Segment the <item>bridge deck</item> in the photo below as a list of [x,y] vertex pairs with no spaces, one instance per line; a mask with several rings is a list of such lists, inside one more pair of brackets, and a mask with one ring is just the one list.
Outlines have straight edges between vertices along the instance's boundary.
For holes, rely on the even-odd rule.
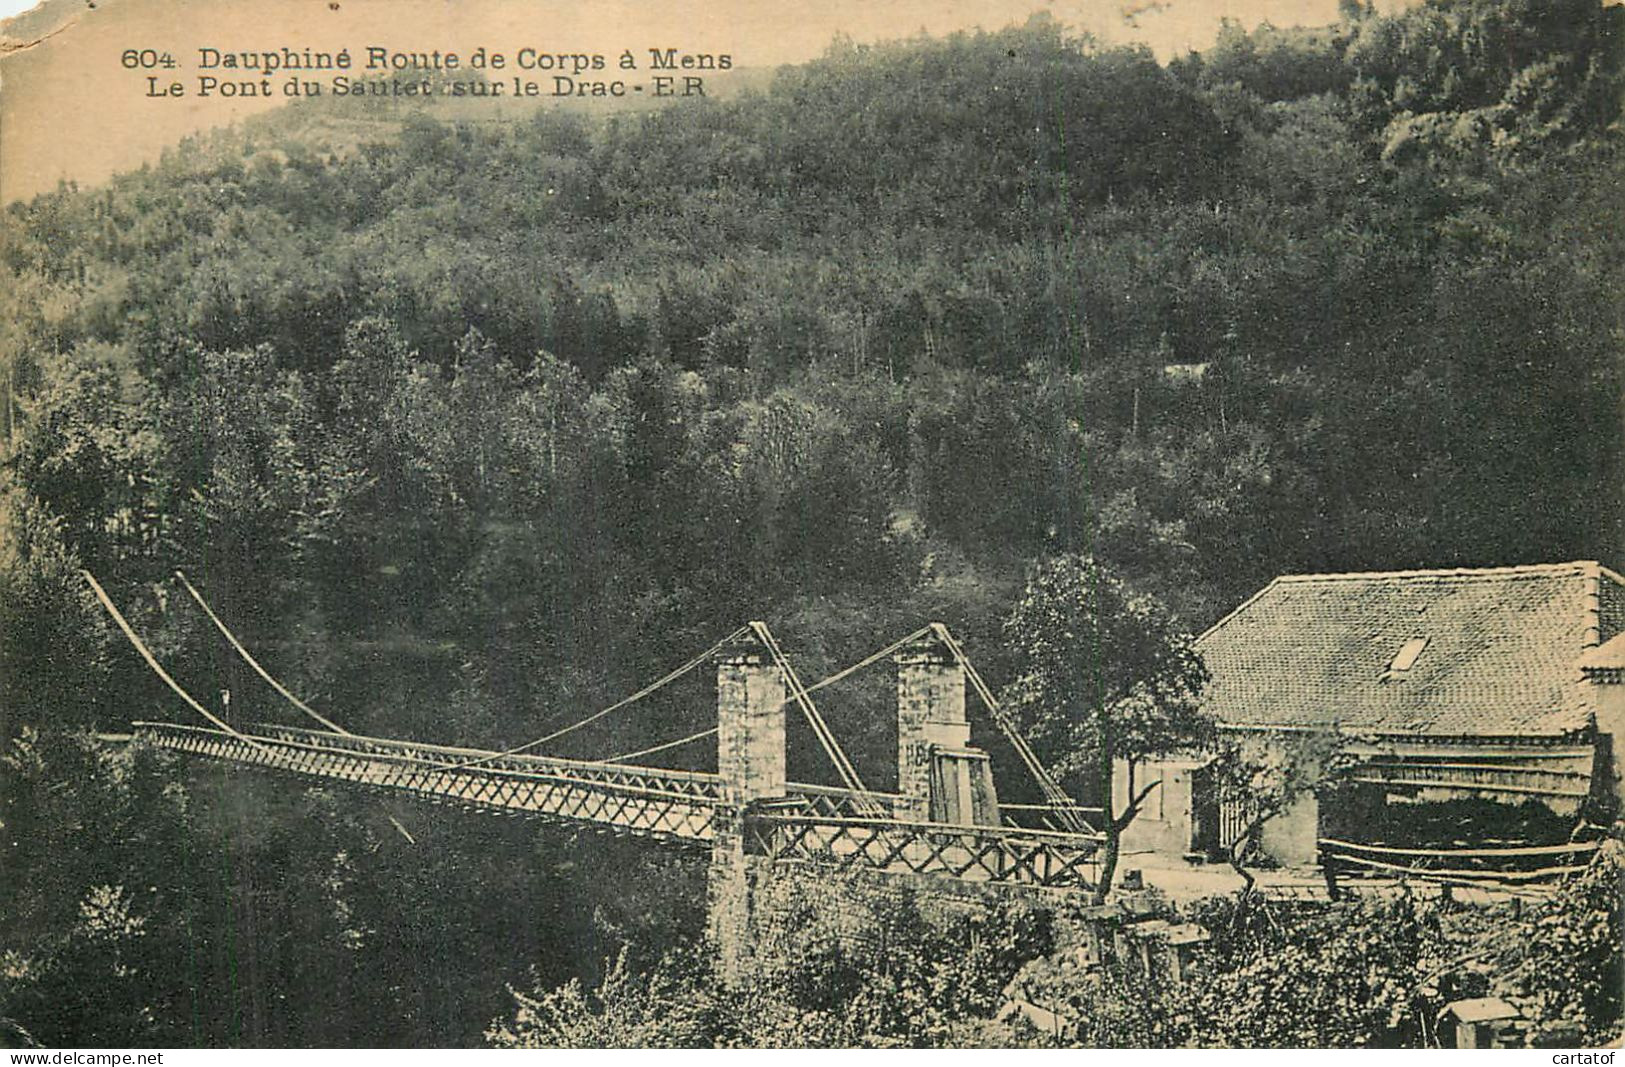
[[[170,750],[495,813],[554,819],[681,843],[709,844],[715,836],[716,808],[732,803],[722,779],[716,774],[491,751],[277,726],[257,727],[252,735],[163,723],[133,723],[136,739]],[[751,851],[777,861],[797,861],[971,880],[1062,887],[1085,886],[1093,877],[1098,837],[1013,827],[959,826],[893,819],[897,795],[791,783],[785,797],[752,805],[743,819]]]

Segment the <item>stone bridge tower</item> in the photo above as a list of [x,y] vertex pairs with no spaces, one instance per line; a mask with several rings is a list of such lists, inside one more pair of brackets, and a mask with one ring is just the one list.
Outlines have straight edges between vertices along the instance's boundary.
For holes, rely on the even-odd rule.
[[759,641],[752,635],[723,650],[717,658],[718,772],[722,780],[722,802],[716,807],[708,885],[708,932],[719,949],[723,976],[736,975],[750,951],[753,901],[763,865],[771,861],[759,856],[744,823],[750,806],[786,796],[786,681]]
[[963,825],[999,825],[1000,819],[988,753],[971,746],[967,714],[965,671],[944,639],[940,623],[926,636],[900,650],[894,657],[897,669],[898,789],[897,817],[905,820]]

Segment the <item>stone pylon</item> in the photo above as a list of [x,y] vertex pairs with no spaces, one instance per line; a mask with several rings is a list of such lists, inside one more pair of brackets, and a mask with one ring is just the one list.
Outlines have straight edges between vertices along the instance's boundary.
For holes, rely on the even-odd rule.
[[897,671],[898,793],[897,816],[903,819],[965,825],[997,825],[1000,817],[987,753],[971,746],[967,712],[965,671],[942,637],[946,631],[938,624],[930,633],[894,654]]
[[708,933],[718,948],[723,979],[732,983],[750,956],[754,892],[764,862],[748,832],[745,815],[752,804],[785,796],[786,770],[786,688],[782,674],[755,638],[748,638],[722,652],[717,659],[718,772],[722,780],[722,800],[715,813],[708,885]]

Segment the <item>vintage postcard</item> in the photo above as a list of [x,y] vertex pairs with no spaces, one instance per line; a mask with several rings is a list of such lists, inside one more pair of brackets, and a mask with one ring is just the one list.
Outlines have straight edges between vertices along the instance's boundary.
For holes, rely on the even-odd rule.
[[1556,1063],[1606,1063],[1622,1029],[1620,760],[1625,749],[1625,226],[1625,8],[1598,0],[832,0],[818,5],[735,0],[48,0],[0,23],[0,1045],[41,1054],[246,1048],[621,1048],[1558,1049]]

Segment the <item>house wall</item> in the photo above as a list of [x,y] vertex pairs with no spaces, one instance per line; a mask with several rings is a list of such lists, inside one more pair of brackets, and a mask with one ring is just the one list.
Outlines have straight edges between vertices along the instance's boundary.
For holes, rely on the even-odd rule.
[[[1306,789],[1288,808],[1265,821],[1257,831],[1257,849],[1267,858],[1286,867],[1313,866],[1319,859],[1318,843],[1323,830],[1319,799]],[[1231,732],[1225,740],[1239,744],[1241,757],[1251,761],[1287,763],[1285,755],[1290,746],[1300,746],[1310,741],[1308,735],[1295,731],[1250,730]],[[1228,844],[1253,817],[1245,805],[1227,804],[1225,814],[1221,816],[1221,846]]]
[[1196,799],[1194,787],[1199,771],[1210,761],[1204,760],[1168,760],[1136,763],[1131,793],[1128,761],[1118,759],[1114,767],[1113,797],[1119,812],[1133,795],[1152,781],[1161,781],[1161,785],[1148,795],[1139,813],[1122,834],[1122,848],[1125,853],[1150,852],[1166,858],[1179,859],[1197,847]]
[[[1149,794],[1140,812],[1123,832],[1122,848],[1125,855],[1152,854],[1163,860],[1179,860],[1194,853],[1204,854],[1219,847],[1216,799],[1204,794],[1212,789],[1211,776],[1203,772],[1212,762],[1210,758],[1142,762],[1135,765],[1131,792],[1127,761],[1120,760],[1115,764],[1113,790],[1115,804],[1121,808],[1133,794],[1154,780],[1163,783]],[[1290,866],[1311,865],[1318,860],[1319,806],[1313,795],[1303,798],[1290,809],[1266,823],[1261,832],[1261,849],[1277,862]],[[1215,825],[1204,825],[1203,804],[1211,806],[1206,818]],[[1252,741],[1267,746],[1272,739],[1265,735]]]
[[1625,672],[1614,671],[1606,674],[1600,672],[1591,679],[1598,739],[1593,773],[1595,778],[1593,794],[1606,806],[1611,805],[1615,814],[1625,811],[1625,753]]
[[1285,866],[1293,867],[1314,865],[1318,860],[1318,843],[1320,835],[1320,802],[1313,794],[1306,794],[1280,814],[1266,822],[1260,830],[1260,848],[1263,853]]

